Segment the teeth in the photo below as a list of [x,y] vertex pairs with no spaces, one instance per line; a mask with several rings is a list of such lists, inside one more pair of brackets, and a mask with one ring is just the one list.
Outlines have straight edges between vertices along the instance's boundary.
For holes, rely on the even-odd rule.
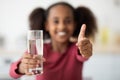
[[62,36],[66,35],[66,32],[58,32],[58,35]]

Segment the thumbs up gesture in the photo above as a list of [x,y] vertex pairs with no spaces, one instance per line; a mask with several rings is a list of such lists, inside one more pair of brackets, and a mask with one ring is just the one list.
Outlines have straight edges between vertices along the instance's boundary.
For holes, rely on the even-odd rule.
[[86,26],[87,25],[83,24],[80,31],[78,38],[78,43],[77,41],[76,46],[78,46],[78,50],[79,48],[80,53],[83,57],[88,58],[91,56],[92,56],[92,45],[89,39],[85,37]]

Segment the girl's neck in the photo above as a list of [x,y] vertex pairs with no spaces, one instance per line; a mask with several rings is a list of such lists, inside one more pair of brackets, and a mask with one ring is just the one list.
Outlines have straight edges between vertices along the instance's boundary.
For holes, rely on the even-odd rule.
[[63,53],[65,52],[70,42],[69,41],[64,43],[58,43],[54,41],[53,40],[51,44],[52,46],[52,50],[56,52]]

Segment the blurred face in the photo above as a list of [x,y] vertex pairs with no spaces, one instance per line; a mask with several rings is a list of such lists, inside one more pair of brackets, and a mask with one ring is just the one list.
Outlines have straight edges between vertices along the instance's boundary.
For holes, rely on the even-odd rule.
[[49,33],[51,37],[52,41],[58,42],[59,43],[63,43],[67,42],[73,33],[74,31],[75,26],[74,23],[74,18],[72,10],[67,6],[59,5],[52,7],[50,10],[46,24],[46,29]]

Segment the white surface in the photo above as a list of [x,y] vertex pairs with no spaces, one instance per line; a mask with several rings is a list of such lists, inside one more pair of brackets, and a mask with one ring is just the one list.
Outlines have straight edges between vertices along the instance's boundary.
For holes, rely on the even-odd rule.
[[99,54],[95,55],[95,53],[91,58],[91,59],[86,62],[84,66],[84,72],[83,70],[84,77],[89,77],[93,80],[120,80],[120,70],[119,72],[120,64],[120,54],[107,54],[103,53],[105,54],[101,53],[103,54]]

